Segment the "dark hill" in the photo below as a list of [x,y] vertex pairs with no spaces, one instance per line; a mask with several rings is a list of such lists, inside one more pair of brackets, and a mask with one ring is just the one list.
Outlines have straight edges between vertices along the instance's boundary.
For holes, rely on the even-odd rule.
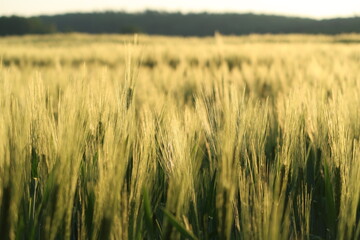
[[[187,14],[152,11],[146,11],[139,13],[113,12],[85,13],[73,13],[50,16],[39,16],[35,18],[25,18],[13,17],[16,23],[12,22],[10,17],[0,17],[0,35],[5,35],[33,33],[62,32],[105,33],[133,33],[140,32],[148,34],[190,36],[207,36],[212,35],[217,31],[226,35],[230,34],[241,35],[255,33],[271,33],[275,34],[286,33],[336,34],[345,33],[360,33],[360,17],[331,19],[325,20],[318,20],[306,18],[278,16],[272,15],[243,14],[229,13],[218,14],[208,13],[191,13]],[[24,22],[32,22],[32,24],[27,24]]]

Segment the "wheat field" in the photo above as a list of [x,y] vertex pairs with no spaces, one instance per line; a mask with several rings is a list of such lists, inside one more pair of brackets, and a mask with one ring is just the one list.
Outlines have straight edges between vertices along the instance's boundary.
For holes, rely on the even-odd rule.
[[43,240],[78,239],[254,239],[262,240],[301,239],[360,239],[360,35],[316,36],[294,35],[253,35],[241,37],[215,35],[208,38],[182,38],[154,36],[85,35],[69,34],[42,36],[8,37],[0,39],[0,239],[39,239]]

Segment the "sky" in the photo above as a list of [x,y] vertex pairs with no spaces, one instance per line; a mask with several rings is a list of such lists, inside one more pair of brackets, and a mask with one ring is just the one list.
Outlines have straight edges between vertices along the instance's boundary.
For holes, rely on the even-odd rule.
[[0,0],[0,15],[13,15],[30,16],[44,14],[51,14],[71,12],[82,12],[111,10],[140,11],[145,9],[171,11],[192,12],[201,12],[205,11],[210,12],[247,12],[296,16],[318,18],[318,19],[325,18],[339,17],[360,16],[360,0],[303,0],[299,1],[291,0],[250,0],[246,1],[236,0]]

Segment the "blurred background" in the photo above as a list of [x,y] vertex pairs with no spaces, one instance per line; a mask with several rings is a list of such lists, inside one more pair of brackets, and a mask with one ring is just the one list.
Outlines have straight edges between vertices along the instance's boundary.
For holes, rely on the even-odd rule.
[[96,0],[74,0],[56,1],[36,0],[32,1],[20,0],[0,0],[0,35],[40,34],[62,32],[105,33],[120,33],[125,34],[138,33],[164,35],[191,36],[208,36],[218,32],[228,35],[239,35],[255,33],[294,33],[329,34],[352,33],[360,32],[360,2],[352,0],[336,1],[327,1],[323,0],[315,1],[308,0],[296,1],[277,0],[273,1],[257,0],[244,2],[235,0],[213,1],[197,0],[199,1],[183,0],[170,1],[160,0],[155,1],[143,0],[126,1],[106,0],[102,1]]

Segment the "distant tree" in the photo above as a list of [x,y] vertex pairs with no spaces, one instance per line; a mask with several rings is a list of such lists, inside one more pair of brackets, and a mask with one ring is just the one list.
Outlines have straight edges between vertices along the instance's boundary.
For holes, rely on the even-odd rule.
[[46,24],[42,22],[40,18],[29,18],[28,21],[29,25],[29,29],[30,33],[38,34],[55,33],[57,30],[55,24],[46,23],[48,24]]
[[22,35],[26,33],[29,33],[30,29],[30,26],[26,18],[23,18],[15,16],[10,16],[12,17],[1,17],[0,20],[0,35]]
[[126,26],[121,29],[120,33],[127,34],[141,33],[143,32],[140,27],[132,25],[128,26]]
[[56,27],[54,24],[48,23],[43,23],[41,19],[39,18],[25,18],[16,16],[13,16],[9,17],[0,17],[0,35],[4,36],[5,35],[14,35],[35,34],[39,34],[52,33],[56,32]]

